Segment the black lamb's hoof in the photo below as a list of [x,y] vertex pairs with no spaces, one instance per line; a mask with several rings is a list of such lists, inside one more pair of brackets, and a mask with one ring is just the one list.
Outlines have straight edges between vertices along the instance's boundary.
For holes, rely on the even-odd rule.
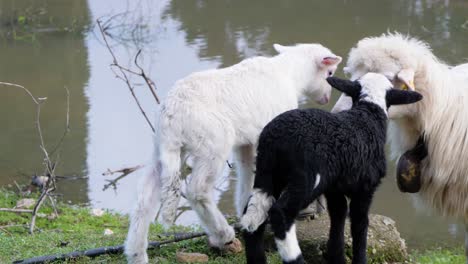
[[397,164],[397,184],[401,192],[416,193],[421,189],[421,165],[422,161],[428,154],[426,146],[422,135],[418,140],[417,144],[413,149],[409,150],[402,155],[399,160]]

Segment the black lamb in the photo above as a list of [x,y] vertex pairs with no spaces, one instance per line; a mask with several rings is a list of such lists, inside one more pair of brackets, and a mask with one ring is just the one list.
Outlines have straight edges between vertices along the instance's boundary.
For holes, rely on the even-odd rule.
[[366,252],[368,221],[368,212],[375,192],[386,172],[386,162],[384,148],[386,138],[387,110],[391,105],[408,104],[421,100],[422,96],[417,92],[392,89],[392,83],[382,75],[370,72],[356,82],[332,77],[327,79],[330,85],[353,98],[353,106],[350,110],[334,114],[316,109],[292,110],[279,115],[264,128],[259,139],[254,190],[246,207],[241,222],[245,244],[247,263],[266,263],[263,241],[263,235],[268,217],[269,218],[279,253],[284,263],[305,263],[297,241],[294,222],[299,212],[321,195],[325,195],[331,223],[328,244],[328,263],[345,263],[344,246],[344,228],[348,207],[346,196],[350,199],[351,232],[353,240],[353,263],[367,263]]

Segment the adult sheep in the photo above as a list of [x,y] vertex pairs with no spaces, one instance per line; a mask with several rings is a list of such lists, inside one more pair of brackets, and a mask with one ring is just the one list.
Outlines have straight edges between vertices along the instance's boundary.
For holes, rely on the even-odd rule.
[[154,145],[154,156],[151,171],[143,180],[137,203],[130,219],[130,225],[125,246],[125,253],[129,263],[146,263],[148,259],[146,253],[148,229],[150,223],[155,217],[160,206],[161,223],[167,226],[173,224],[180,198],[180,179],[181,156],[190,155],[193,159],[192,173],[188,182],[185,195],[208,235],[209,243],[216,248],[229,248],[235,238],[235,232],[217,207],[213,199],[214,185],[232,149],[237,159],[236,166],[237,175],[236,204],[238,215],[242,213],[253,185],[253,178],[255,146],[262,128],[275,116],[285,111],[296,108],[301,97],[307,96],[324,105],[329,101],[331,88],[325,79],[333,74],[342,59],[320,44],[300,44],[288,47],[275,44],[278,55],[270,58],[264,57],[251,58],[227,68],[195,73],[177,82],[171,90],[161,108],[159,123]]
[[[400,34],[385,34],[379,37],[364,38],[350,52],[345,72],[349,73],[353,81],[368,72],[376,72],[384,74],[397,85],[405,86],[422,93],[425,99],[417,104],[389,108],[389,117],[394,120],[389,124],[389,138],[393,159],[398,157],[415,146],[419,137],[423,135],[428,153],[427,157],[421,162],[421,187],[419,194],[428,205],[444,216],[453,217],[464,222],[466,227],[465,238],[466,244],[465,248],[468,262],[468,161],[468,85],[468,64],[452,67],[440,61],[432,52],[427,44],[414,38],[404,36]],[[343,94],[331,111],[336,112],[350,107],[350,99]]]

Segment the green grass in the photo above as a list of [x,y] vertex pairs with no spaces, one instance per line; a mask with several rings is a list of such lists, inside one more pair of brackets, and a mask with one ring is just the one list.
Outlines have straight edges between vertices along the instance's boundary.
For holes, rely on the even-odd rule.
[[[25,227],[9,227],[0,229],[0,263],[8,263],[17,260],[38,256],[56,254],[107,246],[120,245],[124,242],[128,226],[128,217],[108,212],[100,217],[92,216],[89,208],[59,204],[59,217],[52,220],[43,217],[37,219],[37,226],[42,231],[36,231],[35,235],[30,235]],[[176,251],[196,252],[208,254],[210,259],[210,263],[246,263],[243,254],[222,256],[210,250],[207,246],[206,238],[197,238],[163,246],[159,249],[149,250],[150,263],[176,263],[175,256]],[[29,224],[31,214],[21,214],[6,212],[0,212],[0,226]],[[68,261],[74,263],[125,263],[125,258],[121,255],[105,255],[94,259],[84,258]],[[11,191],[0,189],[0,208],[13,208],[20,197]],[[150,241],[161,241],[169,238],[162,234],[163,230],[160,225],[151,225]],[[47,202],[39,212],[49,215],[52,213],[52,209]],[[179,232],[200,231],[176,226],[172,231]],[[279,257],[275,254],[270,254],[270,263],[280,263]],[[104,231],[107,227],[115,233],[110,236],[105,236]]]
[[414,261],[414,263],[425,264],[465,264],[465,258],[463,249],[459,248],[460,249],[439,249],[435,249],[427,250],[420,252],[412,252],[412,258]]
[[[75,251],[107,246],[122,245],[125,239],[128,226],[128,217],[107,211],[102,217],[97,217],[90,214],[90,208],[67,205],[59,202],[59,218],[50,220],[45,217],[38,218],[37,226],[40,230],[33,235],[29,235],[26,227],[9,227],[0,229],[0,263],[10,263],[15,260],[44,255],[59,254]],[[209,263],[245,263],[244,254],[230,255],[220,255],[207,248],[206,238],[197,238],[167,245],[149,251],[150,263],[176,263],[175,256],[176,251],[196,252],[208,254],[210,259]],[[465,264],[463,249],[435,249],[433,250],[413,251],[409,263],[430,264]],[[21,214],[6,212],[0,212],[0,226],[13,225],[28,225],[30,220],[30,214]],[[68,261],[68,263],[125,263],[125,258],[121,255],[104,255],[93,259],[83,258]],[[10,190],[0,189],[0,208],[13,208],[21,197]],[[171,238],[164,235],[160,225],[151,225],[150,240],[155,241],[160,241]],[[269,263],[281,263],[279,256],[275,253],[268,253]],[[48,215],[52,214],[52,209],[47,202],[39,212]],[[176,227],[169,231],[180,232],[200,231],[182,227]],[[104,231],[107,227],[115,233],[109,236],[105,236]]]

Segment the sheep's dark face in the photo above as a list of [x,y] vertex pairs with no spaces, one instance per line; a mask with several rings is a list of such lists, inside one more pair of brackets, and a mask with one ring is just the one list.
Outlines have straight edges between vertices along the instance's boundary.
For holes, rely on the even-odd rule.
[[373,103],[381,107],[384,112],[387,112],[388,107],[395,105],[410,104],[418,101],[422,99],[422,95],[416,92],[396,89],[393,88],[393,85],[384,75],[375,73],[367,73],[358,80],[357,81],[345,80],[334,77],[327,78],[327,81],[334,87],[341,91],[352,99],[353,103],[360,101],[365,101]]
[[331,86],[326,82],[326,78],[334,75],[335,72],[342,59],[341,57],[334,54],[327,48],[319,44],[300,44],[293,46],[283,46],[278,44],[274,44],[274,47],[277,52],[290,56],[294,56],[298,64],[306,70],[304,76],[300,77],[305,79],[308,84],[305,88],[305,94],[319,104],[326,104],[329,102],[331,95]]

